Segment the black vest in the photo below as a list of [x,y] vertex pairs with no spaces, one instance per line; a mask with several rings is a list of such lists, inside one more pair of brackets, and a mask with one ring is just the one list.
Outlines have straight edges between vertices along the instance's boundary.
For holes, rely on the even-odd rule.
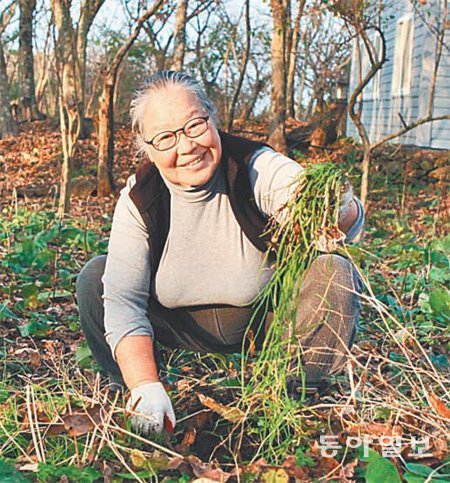
[[[222,155],[218,169],[223,169],[225,174],[226,193],[229,198],[233,212],[244,233],[255,247],[264,252],[267,250],[270,237],[265,233],[268,220],[259,210],[255,202],[249,179],[248,165],[253,153],[257,150],[267,145],[219,131],[222,148]],[[150,252],[150,263],[153,280],[156,274],[168,234],[170,225],[170,193],[155,165],[149,162],[145,162],[138,169],[136,173],[136,183],[130,191],[130,197],[139,211],[147,227],[149,235],[148,240]]]

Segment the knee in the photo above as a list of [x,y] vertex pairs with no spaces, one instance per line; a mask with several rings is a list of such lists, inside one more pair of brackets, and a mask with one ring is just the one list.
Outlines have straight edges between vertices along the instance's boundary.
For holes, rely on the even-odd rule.
[[78,299],[83,298],[85,295],[94,294],[99,291],[103,292],[102,277],[104,273],[106,261],[106,255],[100,255],[90,260],[81,270],[76,280],[76,293]]
[[344,272],[351,273],[353,269],[353,266],[350,261],[343,257],[339,255],[333,254],[321,254],[312,261],[311,267],[323,273],[338,272]]
[[350,287],[358,292],[361,292],[361,283],[360,278],[353,264],[347,259],[339,255],[333,254],[321,254],[311,264],[310,270],[315,273],[318,280],[322,279],[324,281],[332,279],[341,284]]

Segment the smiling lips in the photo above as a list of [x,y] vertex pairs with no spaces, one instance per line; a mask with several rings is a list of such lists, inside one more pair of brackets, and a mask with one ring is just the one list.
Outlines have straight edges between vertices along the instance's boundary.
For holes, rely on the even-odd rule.
[[191,168],[196,166],[202,162],[204,158],[206,153],[205,152],[202,156],[198,157],[193,161],[189,163],[184,164],[181,166],[179,167],[186,168]]

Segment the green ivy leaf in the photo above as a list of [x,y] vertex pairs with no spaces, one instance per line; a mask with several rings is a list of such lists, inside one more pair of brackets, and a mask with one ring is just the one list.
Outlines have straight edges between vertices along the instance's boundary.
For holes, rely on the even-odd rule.
[[439,315],[449,315],[450,311],[450,296],[448,290],[444,289],[439,289],[434,291],[430,295],[429,300],[430,306],[434,314]]
[[29,482],[30,480],[26,478],[17,470],[12,466],[5,461],[0,459],[0,481],[3,483],[18,483]]
[[40,291],[38,286],[34,284],[26,284],[28,285],[23,285],[21,289],[24,299],[25,303],[25,307],[30,308],[36,308],[39,304],[38,299],[39,291]]
[[378,483],[382,482],[397,483],[401,483],[402,481],[396,467],[392,462],[385,458],[381,457],[369,463],[366,470],[366,483]]
[[448,483],[450,480],[450,475],[446,475],[436,472],[431,468],[421,464],[411,463],[407,463],[406,466],[407,471],[404,475],[405,480],[409,483],[424,483],[425,481],[429,481],[433,483]]
[[[359,451],[361,461],[366,461],[368,464],[365,473],[365,477],[366,483],[379,483],[383,482],[396,483],[403,483],[395,465],[388,459],[381,456],[374,450],[370,448],[360,448]],[[367,456],[364,456],[364,450],[368,451]]]
[[428,477],[433,471],[432,469],[424,465],[420,464],[412,463],[409,463],[405,465],[408,472],[418,475]]
[[8,318],[10,318],[16,320],[20,320],[20,318],[13,313],[5,304],[0,304],[0,321],[2,321]]
[[38,472],[41,481],[53,481],[57,478],[62,480],[62,476],[68,478],[72,481],[75,481],[81,483],[93,483],[102,477],[101,472],[91,467],[83,468],[79,468],[75,466],[59,467],[49,464],[39,463]]
[[90,349],[85,341],[83,341],[78,347],[76,351],[76,360],[80,367],[84,369],[90,368],[92,360],[92,354]]
[[431,355],[430,358],[432,362],[436,367],[439,371],[443,371],[449,368],[450,368],[450,363],[446,355],[444,354],[441,354],[437,355]]
[[32,320],[26,324],[18,326],[18,329],[22,337],[35,336],[44,336],[48,334],[51,330],[48,324],[44,322],[37,320]]

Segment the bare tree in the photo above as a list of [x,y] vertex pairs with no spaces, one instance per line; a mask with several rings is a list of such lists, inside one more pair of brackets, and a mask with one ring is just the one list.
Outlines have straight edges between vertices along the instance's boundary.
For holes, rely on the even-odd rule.
[[156,70],[163,70],[167,68],[167,62],[170,57],[168,53],[173,40],[173,32],[169,34],[163,42],[162,36],[168,20],[171,16],[175,9],[173,5],[169,3],[164,5],[159,12],[158,16],[154,18],[150,18],[147,22],[144,23],[143,28],[149,38],[150,44],[150,53],[155,63]]
[[[47,32],[44,45],[41,51],[34,55],[34,62],[36,63],[38,74],[38,78],[35,91],[37,104],[42,110],[42,104],[44,99],[44,95],[48,85],[49,79],[49,71],[55,59],[53,52],[50,51],[50,43],[52,35],[53,23],[53,16],[50,17],[48,24]],[[44,112],[48,115],[52,115],[47,108]]]
[[124,45],[119,49],[111,63],[104,73],[103,82],[103,90],[100,98],[99,115],[99,150],[97,180],[98,190],[98,196],[105,196],[111,193],[114,188],[113,173],[114,151],[114,105],[115,91],[119,69],[124,58],[138,36],[143,24],[153,15],[157,12],[158,8],[162,5],[164,0],[157,0],[153,5],[140,16],[133,31],[126,41]]
[[227,125],[227,130],[231,131],[232,129],[235,112],[238,99],[242,86],[247,67],[248,61],[250,56],[251,36],[250,13],[250,0],[245,0],[245,19],[246,31],[245,44],[240,65],[239,75],[229,106],[228,110]]
[[77,143],[81,133],[84,114],[83,72],[85,59],[84,55],[86,44],[85,40],[93,20],[104,0],[83,0],[81,4],[81,12],[77,27],[74,27],[71,15],[71,0],[51,0],[51,7],[58,33],[58,37],[56,43],[56,70],[58,75],[60,124],[62,139],[63,154],[64,158],[62,168],[58,214],[62,215],[69,212],[70,202],[71,174],[72,161]]
[[81,103],[82,109],[81,114],[84,118],[85,95],[86,89],[85,90],[86,72],[86,55],[87,37],[95,17],[103,4],[104,4],[105,0],[82,0],[80,17],[78,23],[76,31],[76,45],[77,57],[79,64],[80,87],[81,95]]
[[299,33],[300,31],[300,21],[303,15],[306,0],[300,0],[299,2],[297,15],[293,26],[291,44],[288,54],[288,66],[286,90],[286,109],[287,113],[290,117],[295,118],[295,110],[294,93],[295,83],[294,83],[297,61],[298,49],[298,45],[300,37]]
[[287,0],[270,0],[273,22],[273,29],[271,46],[272,78],[271,103],[271,114],[272,118],[269,129],[269,134],[268,143],[277,151],[283,152],[287,151],[285,132],[286,108],[286,81],[285,58],[285,36],[286,14],[288,9]]
[[82,0],[80,7],[80,15],[77,23],[74,23],[71,14],[72,0],[51,0],[51,6],[56,25],[59,33],[57,44],[57,49],[60,54],[58,58],[61,63],[62,79],[67,88],[65,91],[71,91],[72,103],[77,103],[77,108],[80,114],[80,134],[83,134],[84,105],[85,99],[85,73],[87,36],[94,19],[105,0]]
[[36,0],[19,0],[20,13],[19,36],[19,60],[18,64],[19,70],[19,85],[21,93],[20,100],[22,107],[22,111],[28,113],[27,120],[36,119],[42,119],[46,117],[39,111],[36,99],[35,92],[34,67],[33,44],[32,46],[33,36],[33,16],[36,6]]
[[9,91],[9,85],[7,73],[7,68],[3,49],[2,34],[14,14],[15,6],[14,2],[0,14],[0,137],[16,136],[17,132],[17,125],[11,113]]
[[259,66],[257,61],[253,58],[249,59],[255,71],[255,78],[250,82],[252,89],[250,95],[246,96],[247,102],[243,103],[241,112],[239,120],[241,124],[245,122],[250,118],[258,98],[261,94],[263,90],[264,86],[268,81],[268,77],[261,74]]
[[178,0],[175,23],[174,34],[174,53],[172,65],[172,69],[180,72],[183,68],[186,45],[186,28],[187,16],[188,0]]
[[[371,140],[363,121],[362,116],[363,103],[362,94],[364,89],[375,75],[382,67],[386,60],[385,38],[380,27],[370,22],[369,18],[365,13],[363,0],[359,0],[353,5],[335,7],[334,11],[338,11],[340,17],[344,19],[348,27],[360,38],[361,42],[356,42],[356,60],[358,67],[358,82],[349,99],[349,114],[357,130],[362,142],[363,148],[362,176],[361,185],[361,199],[363,206],[367,204],[368,194],[370,162],[373,151],[380,146],[400,136],[421,125],[434,121],[450,119],[450,115],[433,116],[433,108],[435,93],[435,89],[442,51],[444,46],[445,34],[448,28],[448,22],[444,20],[436,36],[437,46],[435,54],[432,78],[429,95],[427,112],[425,116],[408,123],[400,116],[402,127],[398,130],[375,141]],[[361,71],[362,48],[366,52],[369,62],[369,70],[363,75]],[[372,29],[380,39],[380,48],[379,53],[368,33]],[[443,19],[448,19],[448,0],[443,0],[441,14]],[[381,1],[378,8],[384,8]]]

